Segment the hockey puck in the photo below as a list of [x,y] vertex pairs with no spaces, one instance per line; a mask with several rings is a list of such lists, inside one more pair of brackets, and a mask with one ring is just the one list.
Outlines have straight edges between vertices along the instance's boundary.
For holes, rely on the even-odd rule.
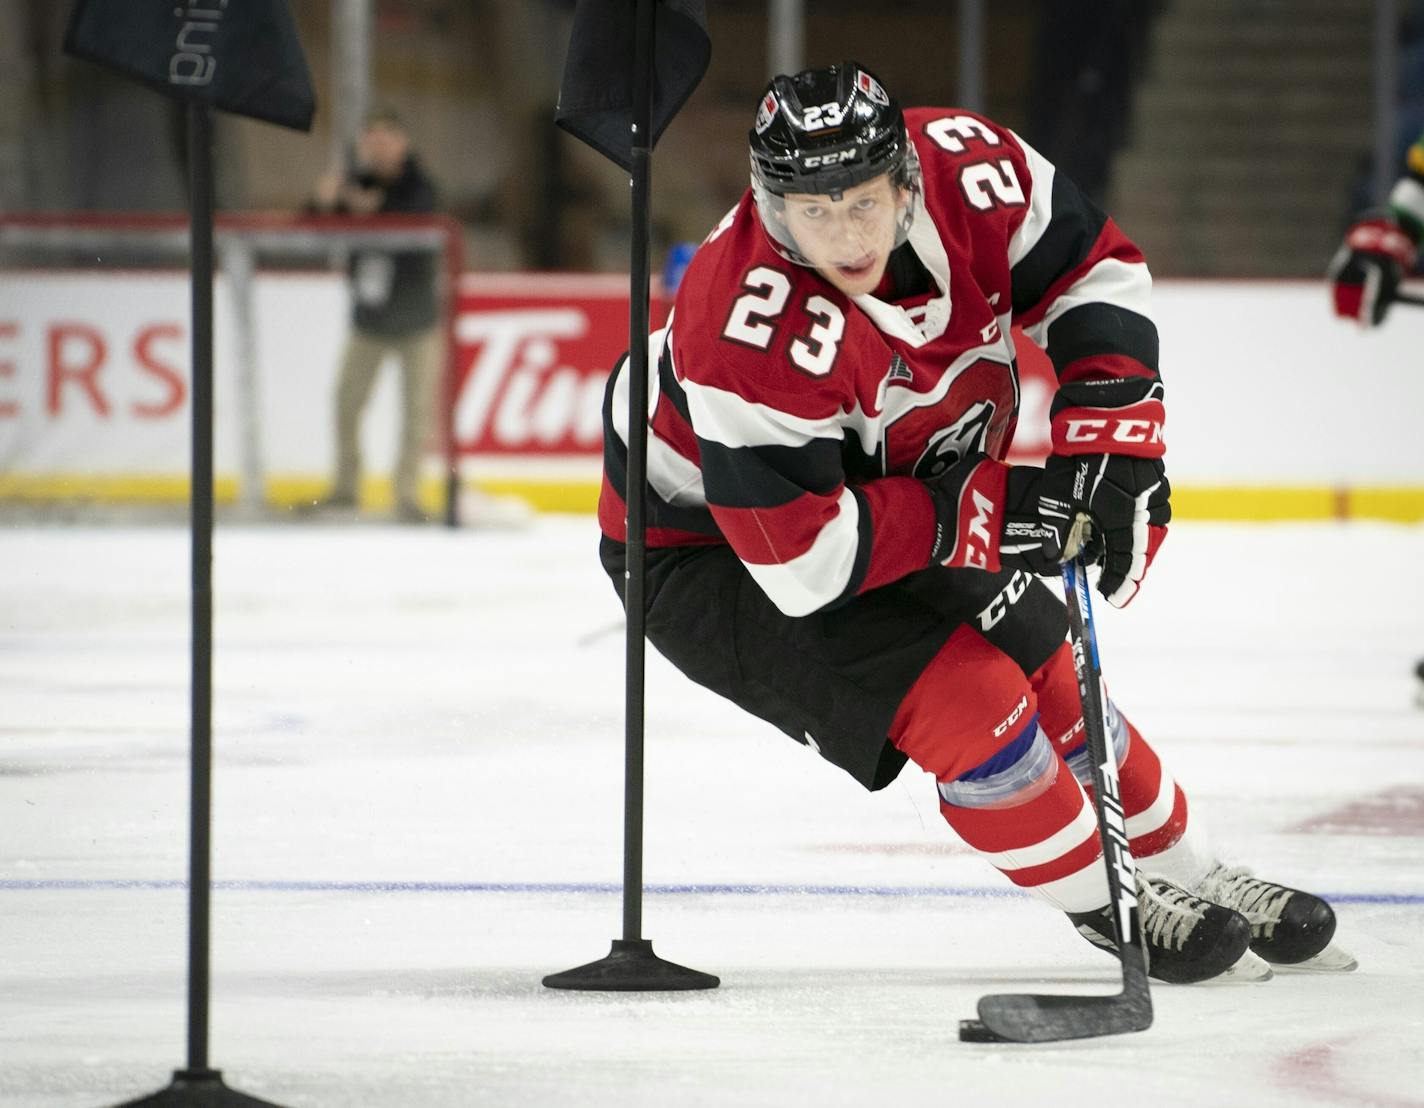
[[959,1041],[964,1042],[999,1043],[1007,1041],[980,1021],[976,1019],[962,1019],[959,1025]]

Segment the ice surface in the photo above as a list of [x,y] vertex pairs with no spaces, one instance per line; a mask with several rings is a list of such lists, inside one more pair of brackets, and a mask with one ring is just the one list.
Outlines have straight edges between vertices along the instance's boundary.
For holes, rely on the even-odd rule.
[[[1336,896],[1343,943],[1361,959],[1358,973],[1233,986],[1157,987],[1155,1027],[1139,1036],[1039,1048],[958,1044],[955,1027],[986,991],[1115,991],[1115,965],[965,851],[939,820],[930,779],[912,770],[874,797],[815,756],[687,682],[649,655],[645,933],[664,956],[722,976],[718,991],[670,995],[569,994],[542,989],[540,976],[600,957],[620,931],[623,650],[619,608],[596,562],[592,520],[547,518],[518,533],[382,527],[220,526],[216,542],[213,998],[210,1060],[236,1088],[289,1106],[1041,1104],[1421,1105],[1424,1098],[1424,713],[1412,707],[1412,661],[1424,651],[1424,529],[1382,525],[1176,526],[1138,601],[1122,614],[1098,604],[1103,659],[1116,699],[1156,743],[1229,858]],[[162,1087],[185,1058],[189,547],[182,527],[23,527],[0,530],[0,1105],[45,1108],[110,1104]]]

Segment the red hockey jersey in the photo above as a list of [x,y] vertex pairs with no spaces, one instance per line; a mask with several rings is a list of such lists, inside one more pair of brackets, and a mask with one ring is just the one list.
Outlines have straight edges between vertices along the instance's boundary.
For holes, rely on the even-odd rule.
[[[926,484],[970,451],[1002,458],[1013,435],[1019,395],[1010,323],[1017,323],[1049,353],[1061,383],[1128,376],[1157,377],[1157,335],[1149,313],[1150,276],[1137,248],[1050,163],[1010,131],[966,111],[920,108],[904,113],[923,168],[923,183],[907,244],[931,279],[930,291],[895,303],[870,294],[847,297],[813,270],[785,260],[768,241],[749,191],[698,249],[683,279],[667,326],[649,339],[648,546],[728,543],[773,602],[788,615],[806,614],[927,567],[936,523]],[[605,466],[598,518],[607,536],[625,540],[628,385],[626,356],[614,372],[605,402]]]

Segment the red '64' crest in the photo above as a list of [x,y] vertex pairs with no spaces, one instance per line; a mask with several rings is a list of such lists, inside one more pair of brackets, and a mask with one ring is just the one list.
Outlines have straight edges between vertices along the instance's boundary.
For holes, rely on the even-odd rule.
[[[910,476],[929,481],[941,475],[967,454],[983,451],[997,458],[1003,457],[1015,409],[1015,391],[1011,367],[982,358],[961,372],[946,394],[936,402],[925,403],[912,393],[900,396],[898,403],[910,402],[906,410],[885,428],[885,473]],[[887,400],[887,410],[897,400]]]

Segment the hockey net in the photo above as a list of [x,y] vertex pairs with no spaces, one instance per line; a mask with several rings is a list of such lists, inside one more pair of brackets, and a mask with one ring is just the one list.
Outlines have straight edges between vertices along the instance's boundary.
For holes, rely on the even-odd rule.
[[[188,222],[185,214],[0,214],[0,505],[43,511],[46,506],[183,504],[188,496],[190,424]],[[460,466],[450,429],[457,369],[455,296],[463,269],[461,228],[449,217],[397,215],[362,217],[221,214],[215,226],[215,491],[219,503],[255,513],[280,513],[320,495],[330,481],[334,455],[333,392],[350,316],[347,262],[359,250],[428,252],[435,256],[443,342],[441,398],[422,466],[421,499],[432,515],[453,518]],[[390,479],[400,426],[397,374],[382,370],[362,418],[363,503],[378,509],[392,500]]]

